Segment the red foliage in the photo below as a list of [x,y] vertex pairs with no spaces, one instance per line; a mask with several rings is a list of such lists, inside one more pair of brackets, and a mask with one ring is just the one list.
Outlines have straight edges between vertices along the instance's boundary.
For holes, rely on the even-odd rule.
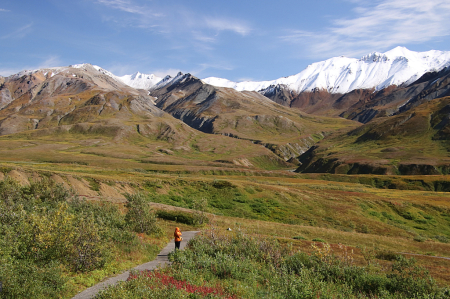
[[193,293],[204,296],[211,294],[218,296],[223,296],[227,299],[234,299],[235,297],[227,295],[221,287],[219,286],[214,287],[200,286],[193,285],[183,280],[178,280],[171,276],[161,273],[157,271],[153,271],[147,270],[148,271],[143,271],[138,274],[129,276],[128,281],[134,279],[138,278],[140,276],[144,276],[156,281],[166,286],[171,286],[175,287],[180,290],[184,290],[189,293]]

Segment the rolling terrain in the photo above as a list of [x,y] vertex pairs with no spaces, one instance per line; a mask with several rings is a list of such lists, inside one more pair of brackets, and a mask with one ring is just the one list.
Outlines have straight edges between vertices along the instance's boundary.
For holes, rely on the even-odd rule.
[[[425,63],[417,65],[412,54],[400,48],[390,53],[370,55],[361,60],[331,59],[310,70],[315,77],[305,90],[294,90],[288,81],[270,82],[253,90],[241,90],[235,86],[216,86],[187,73],[165,78],[142,74],[118,77],[99,67],[87,64],[22,72],[0,80],[0,187],[2,210],[9,213],[1,227],[0,242],[10,251],[0,251],[1,277],[8,277],[7,291],[23,292],[21,277],[31,277],[47,286],[47,268],[63,278],[53,281],[63,289],[52,292],[65,299],[109,276],[148,260],[171,236],[174,225],[186,230],[200,229],[209,233],[224,232],[241,240],[259,239],[268,251],[261,259],[274,256],[277,267],[291,258],[308,253],[311,260],[331,271],[352,270],[359,277],[375,277],[373,282],[393,283],[398,262],[409,263],[408,273],[420,273],[404,257],[416,256],[418,265],[425,268],[437,282],[426,280],[435,288],[450,285],[450,217],[450,143],[450,99],[448,92],[449,76],[445,51],[418,55]],[[65,258],[79,245],[66,241],[61,248],[59,240],[77,240],[84,232],[93,233],[102,259],[89,265]],[[321,88],[327,70],[346,70],[349,64],[359,65],[361,72],[369,76],[356,76],[352,68],[353,84],[343,85],[349,77],[333,77],[340,86]],[[244,283],[231,276],[239,272],[220,272],[219,267],[230,265],[225,254],[224,263],[214,257],[210,263],[222,263],[213,269],[215,282],[229,284],[237,295]],[[138,229],[129,213],[140,200],[140,207],[159,228],[158,234]],[[310,267],[316,282],[336,296],[336,289],[314,272],[317,267]],[[247,290],[272,288],[272,281],[255,279]],[[379,69],[388,73],[396,69],[401,73],[385,77],[373,73]],[[54,196],[55,182],[70,191]],[[262,277],[283,273],[267,268]],[[363,282],[362,289],[369,298],[374,294],[364,288],[373,285]],[[345,291],[357,297],[361,295],[356,287]],[[205,222],[194,222],[199,214],[207,216]],[[333,264],[335,254],[347,264]],[[22,230],[28,232],[23,240],[15,237]],[[28,275],[12,275],[16,268]],[[52,264],[42,266],[43,256]],[[14,268],[6,263],[14,259]]]
[[240,92],[230,88],[216,87],[205,83],[192,75],[179,73],[177,77],[171,78],[156,85],[150,89],[150,95],[156,98],[155,102],[157,107],[169,113],[194,128],[203,132],[223,135],[241,139],[249,140],[255,143],[262,144],[271,149],[281,157],[288,160],[306,151],[309,147],[329,133],[339,129],[356,127],[357,123],[351,122],[344,119],[314,116],[276,104],[258,93],[250,91]]
[[[264,147],[251,142],[219,135],[206,134],[192,128],[161,110],[156,106],[153,98],[146,91],[134,89],[110,76],[104,71],[89,65],[81,65],[73,67],[41,70],[19,74],[9,77],[2,85],[0,89],[2,108],[0,112],[0,134],[3,141],[4,159],[10,161],[17,159],[39,162],[48,161],[75,163],[115,163],[107,159],[116,159],[120,165],[124,159],[132,159],[145,168],[153,164],[184,165],[188,167],[208,166],[231,167],[237,166],[250,167],[293,167]],[[266,160],[269,166],[265,165]]]
[[426,102],[416,107],[391,117],[377,118],[358,128],[343,134],[331,137],[312,148],[299,158],[302,163],[298,170],[304,172],[323,172],[349,174],[371,174],[434,175],[447,174],[450,163],[449,151],[448,116],[450,98],[446,97]]

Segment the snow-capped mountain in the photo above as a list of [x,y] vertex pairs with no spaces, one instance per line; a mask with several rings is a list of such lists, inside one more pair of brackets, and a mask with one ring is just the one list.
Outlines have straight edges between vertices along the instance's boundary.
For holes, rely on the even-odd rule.
[[122,82],[134,88],[139,89],[149,89],[163,79],[163,78],[157,76],[153,74],[143,74],[139,72],[136,72],[135,74],[118,77]]
[[334,93],[344,94],[356,89],[373,89],[380,90],[389,86],[412,83],[427,72],[438,71],[445,67],[450,66],[450,52],[439,51],[415,52],[402,47],[397,47],[384,53],[374,52],[359,59],[343,57],[336,57],[309,65],[306,69],[295,75],[270,81],[253,82],[249,81],[236,83],[225,79],[213,77],[203,79],[204,82],[216,86],[233,88],[239,91],[245,90],[258,91],[273,85],[281,84],[298,93],[306,91],[313,91],[319,89]]
[[[282,85],[297,93],[319,90],[325,90],[333,94],[344,94],[357,89],[371,89],[380,90],[389,86],[412,83],[426,73],[440,70],[450,66],[450,51],[439,51],[415,52],[402,47],[397,47],[384,53],[373,52],[359,59],[343,57],[336,57],[312,64],[298,74],[269,81],[254,81],[234,82],[223,78],[211,77],[202,80],[203,82],[216,86],[233,88],[239,91],[258,91],[279,85]],[[162,78],[152,74],[145,74],[138,72],[132,75],[118,76],[96,65],[84,64],[69,65],[69,67],[82,69],[88,67],[92,67],[99,72],[136,89],[144,89],[148,90],[160,84],[166,84],[179,78],[183,74],[179,74],[173,78],[169,76]],[[69,69],[67,67],[48,68],[50,76]],[[12,76],[19,76],[37,71],[23,71]]]
[[[95,65],[90,65],[94,68],[101,73],[109,76],[131,87],[138,89],[149,89],[157,83],[163,79],[153,74],[145,74],[138,72],[131,75],[117,76],[110,72],[100,67]],[[70,67],[79,68],[85,68],[87,64],[79,64],[75,65],[71,65]]]

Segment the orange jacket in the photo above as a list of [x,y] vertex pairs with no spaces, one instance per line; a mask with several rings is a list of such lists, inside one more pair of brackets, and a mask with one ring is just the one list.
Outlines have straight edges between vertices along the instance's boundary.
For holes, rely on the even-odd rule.
[[182,241],[181,240],[181,238],[182,234],[179,228],[177,226],[174,233],[174,236],[176,242]]

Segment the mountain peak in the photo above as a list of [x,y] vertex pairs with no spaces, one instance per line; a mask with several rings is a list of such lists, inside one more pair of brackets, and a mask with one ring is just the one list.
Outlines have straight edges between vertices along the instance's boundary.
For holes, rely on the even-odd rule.
[[450,52],[437,51],[419,52],[411,51],[404,47],[397,47],[384,53],[374,52],[364,56],[360,59],[341,57],[336,57],[328,59],[324,61],[314,63],[310,65],[298,74],[269,81],[251,82],[234,82],[224,79],[211,77],[203,80],[206,83],[213,85],[224,87],[230,87],[240,91],[244,90],[257,91],[265,89],[271,85],[276,85],[281,84],[287,86],[287,88],[298,93],[306,91],[322,90],[326,90],[331,93],[344,94],[356,89],[373,89],[380,90],[391,85],[399,85],[411,82],[420,77],[427,72],[434,71],[438,71],[447,66],[450,66]]
[[385,55],[392,57],[400,57],[398,56],[407,57],[415,54],[418,52],[411,51],[405,47],[401,46],[398,46],[394,48],[386,52],[385,51]]
[[364,56],[360,59],[360,61],[369,62],[384,62],[389,60],[388,56],[385,54],[378,52],[373,52],[369,54]]
[[155,74],[146,74],[138,72],[135,73],[131,75],[127,75],[120,77],[118,77],[119,80],[128,85],[134,88],[139,89],[143,89],[147,90],[149,89],[159,82],[163,78],[153,75]]

